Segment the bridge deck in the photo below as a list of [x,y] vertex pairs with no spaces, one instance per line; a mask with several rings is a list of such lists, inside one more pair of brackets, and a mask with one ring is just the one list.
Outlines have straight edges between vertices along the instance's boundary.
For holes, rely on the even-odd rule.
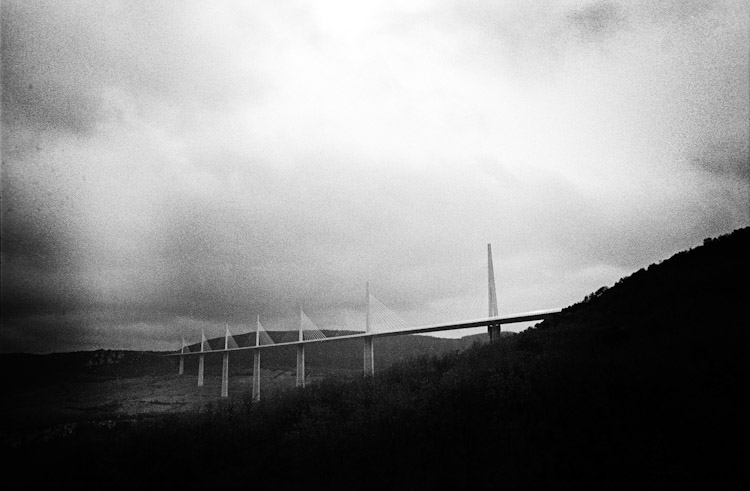
[[559,312],[563,309],[548,309],[543,310],[499,316],[456,322],[436,324],[384,332],[362,333],[324,338],[262,345],[223,349],[214,349],[203,352],[199,351],[169,354],[165,356],[188,356],[212,353],[262,349],[278,347],[353,339],[393,336],[408,334],[418,334],[451,330],[487,326],[491,324],[507,324],[545,319]]

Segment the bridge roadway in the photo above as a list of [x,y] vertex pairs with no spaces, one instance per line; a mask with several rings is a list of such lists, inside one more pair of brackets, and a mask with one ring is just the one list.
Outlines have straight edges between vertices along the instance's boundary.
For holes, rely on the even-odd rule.
[[301,345],[323,342],[327,342],[351,339],[383,337],[410,334],[419,334],[442,331],[486,326],[496,324],[507,324],[539,320],[543,320],[563,310],[558,308],[520,313],[447,323],[434,324],[411,328],[380,332],[359,333],[351,335],[335,336],[318,339],[300,340],[288,342],[221,349],[212,349],[208,351],[196,351],[170,354],[166,356],[182,356],[203,355],[220,352],[231,352],[247,350],[254,350],[284,346]]

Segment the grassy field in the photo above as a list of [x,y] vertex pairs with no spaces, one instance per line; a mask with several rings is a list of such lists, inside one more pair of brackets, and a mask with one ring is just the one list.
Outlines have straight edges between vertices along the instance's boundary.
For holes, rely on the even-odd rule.
[[[204,379],[204,387],[197,387],[197,374],[147,375],[125,378],[91,377],[74,377],[49,385],[38,386],[25,389],[19,387],[14,391],[6,394],[0,410],[0,445],[12,447],[37,441],[45,441],[69,434],[80,425],[97,425],[111,428],[115,425],[168,415],[207,411],[223,404],[246,400],[252,392],[252,371],[244,370],[231,375],[229,385],[230,398],[220,399],[221,377],[217,374],[207,374]],[[262,397],[271,398],[295,388],[295,373],[290,370],[273,370],[261,369]],[[324,378],[323,374],[306,376],[306,384],[317,384]],[[345,371],[328,373],[337,377],[355,377],[356,373]]]
[[[197,387],[197,356],[186,358],[184,376],[177,375],[177,358],[164,357],[164,353],[98,350],[90,352],[62,353],[48,355],[0,354],[0,377],[7,390],[0,411],[0,444],[14,446],[69,435],[82,425],[111,427],[169,415],[202,412],[247,399],[252,392],[252,355],[249,351],[234,353],[230,359],[229,399],[221,400],[221,354],[207,353],[204,386]],[[362,378],[362,341],[343,341],[334,344],[311,346],[308,352],[306,385],[315,384],[324,379],[347,380]],[[419,354],[439,354],[466,347],[476,341],[476,337],[449,340],[420,336],[383,339],[378,345],[376,360],[378,371]],[[295,347],[283,347],[278,349],[264,352],[261,374],[261,392],[263,399],[272,398],[295,388]],[[273,333],[277,337],[294,333]]]

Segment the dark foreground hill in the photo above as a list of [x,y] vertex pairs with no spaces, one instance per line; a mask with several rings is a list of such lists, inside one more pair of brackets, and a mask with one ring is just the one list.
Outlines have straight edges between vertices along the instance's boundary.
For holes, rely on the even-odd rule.
[[750,229],[743,229],[640,271],[533,328],[495,343],[439,356],[425,356],[399,363],[369,381],[326,381],[302,391],[258,403],[235,400],[207,412],[110,427],[82,427],[74,435],[47,443],[17,447],[3,462],[17,472],[29,463],[36,472],[24,474],[26,486],[111,488],[160,487],[180,489],[227,485],[275,489],[304,488],[367,489],[485,488],[502,489],[626,489],[739,488],[747,459],[744,393],[744,336],[750,242]]

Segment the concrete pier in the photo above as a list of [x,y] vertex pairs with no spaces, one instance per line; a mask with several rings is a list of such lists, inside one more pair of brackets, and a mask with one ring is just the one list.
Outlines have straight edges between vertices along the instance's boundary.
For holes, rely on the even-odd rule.
[[364,374],[367,378],[367,376],[374,376],[374,337],[364,337]]
[[197,386],[202,387],[204,384],[204,356],[202,353],[199,357],[198,378]]
[[204,385],[204,375],[205,355],[203,354],[205,350],[205,346],[207,343],[204,330],[202,332],[201,349],[201,353],[199,356],[198,382],[198,386],[201,387]]
[[[184,356],[180,356],[179,359],[179,375],[183,375],[184,373]],[[180,352],[182,354],[184,354],[186,349],[186,343],[184,337],[182,339],[182,344]]]
[[[225,398],[228,397],[229,368],[229,353],[226,351],[223,354],[222,377],[221,397]],[[227,350],[229,347],[229,335],[230,337],[228,326],[226,326],[225,337],[225,344],[224,349]]]
[[223,355],[222,378],[221,397],[225,398],[228,397],[229,368],[229,353],[225,352]]
[[296,382],[296,386],[304,388],[305,386],[305,349],[304,345],[297,345],[297,363]]
[[252,397],[254,401],[259,401],[260,399],[261,365],[261,350],[257,349],[253,352],[254,357],[253,372],[253,378]]

